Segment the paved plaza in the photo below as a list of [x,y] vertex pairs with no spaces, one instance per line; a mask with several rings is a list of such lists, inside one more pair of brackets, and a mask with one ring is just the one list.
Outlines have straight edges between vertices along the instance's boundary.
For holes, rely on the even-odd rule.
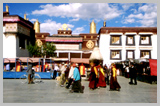
[[56,80],[49,79],[47,80],[43,80],[43,83],[35,84],[24,84],[18,79],[3,79],[3,103],[157,103],[157,84],[151,84],[143,82],[138,81],[138,85],[128,85],[129,79],[122,76],[118,76],[118,81],[121,86],[121,90],[119,91],[109,91],[109,87],[107,84],[107,87],[94,90],[90,90],[88,87],[89,82],[84,80],[83,79],[81,84],[85,86],[84,93],[71,93],[70,94],[69,89],[65,89],[65,87],[59,87]]

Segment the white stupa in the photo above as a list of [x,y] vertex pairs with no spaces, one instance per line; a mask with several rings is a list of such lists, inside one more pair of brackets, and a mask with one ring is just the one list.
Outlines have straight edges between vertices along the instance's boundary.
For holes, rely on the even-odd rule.
[[98,46],[95,46],[89,59],[90,60],[103,60],[103,58],[101,54]]

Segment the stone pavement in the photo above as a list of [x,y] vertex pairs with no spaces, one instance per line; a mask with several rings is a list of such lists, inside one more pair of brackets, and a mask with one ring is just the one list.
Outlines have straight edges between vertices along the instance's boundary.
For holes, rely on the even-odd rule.
[[3,103],[157,103],[157,84],[151,84],[143,82],[138,81],[138,85],[130,85],[128,84],[129,80],[128,78],[124,78],[123,76],[118,76],[118,81],[121,86],[121,90],[119,91],[109,91],[109,85],[107,85],[107,88],[102,88],[91,91],[88,87],[89,82],[84,80],[83,79],[81,84],[85,86],[84,93],[70,93],[69,90],[59,86],[58,85],[56,80],[43,80],[43,83],[35,84],[24,84],[18,79],[3,79]]

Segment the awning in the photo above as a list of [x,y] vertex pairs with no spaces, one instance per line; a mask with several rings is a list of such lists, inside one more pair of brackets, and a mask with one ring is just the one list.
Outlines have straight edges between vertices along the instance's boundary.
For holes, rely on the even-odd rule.
[[4,58],[4,63],[15,63],[15,58]]
[[55,61],[68,61],[68,58],[52,58],[54,62]]
[[15,63],[15,59],[16,59],[22,62],[27,63],[27,58],[28,60],[28,62],[32,62],[35,63],[40,61],[38,60],[42,58],[36,58],[22,57],[18,57],[16,58],[4,58],[4,63]]
[[89,64],[89,59],[87,58],[71,58],[71,62],[80,63]]

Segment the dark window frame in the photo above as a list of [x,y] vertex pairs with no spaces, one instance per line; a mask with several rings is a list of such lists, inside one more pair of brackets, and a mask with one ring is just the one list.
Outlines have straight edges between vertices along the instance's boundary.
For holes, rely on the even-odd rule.
[[[121,60],[122,58],[121,54],[121,50],[110,50],[110,60]],[[112,58],[112,52],[119,52],[120,56],[120,58]]]
[[[135,59],[135,50],[126,50],[126,59]],[[128,58],[128,52],[131,51],[133,52],[133,58]]]
[[[150,46],[152,45],[151,39],[151,35],[140,35],[139,45],[147,46],[151,45]],[[149,44],[142,44],[141,41],[141,37],[149,37]]]
[[151,59],[151,50],[140,50],[140,59],[142,56],[142,52],[149,52],[149,58],[145,58],[147,59]]
[[[135,46],[135,35],[126,35],[126,45],[131,46]],[[133,37],[133,44],[128,44],[128,37]]]
[[[118,46],[116,45],[121,46],[122,44],[121,40],[122,36],[123,35],[110,35],[110,45],[114,45],[113,46],[115,45]],[[112,44],[112,37],[120,37],[120,43],[118,44]]]
[[22,47],[19,49],[25,49],[25,37],[19,37],[19,47]]

